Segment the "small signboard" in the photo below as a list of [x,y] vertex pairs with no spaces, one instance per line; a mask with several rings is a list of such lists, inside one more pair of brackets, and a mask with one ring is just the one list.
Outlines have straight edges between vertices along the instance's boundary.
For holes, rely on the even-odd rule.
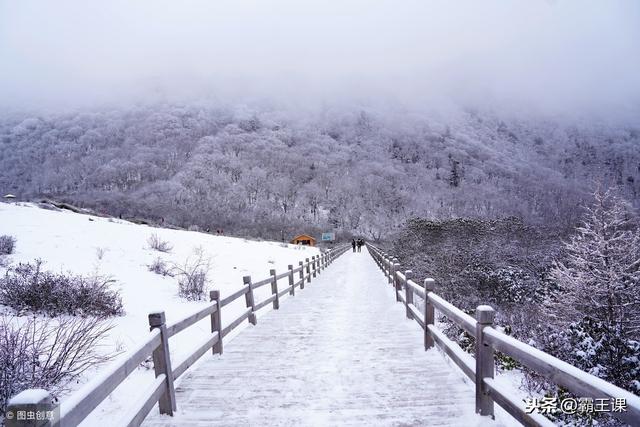
[[326,233],[322,233],[322,241],[335,241],[335,233],[331,232],[324,232]]

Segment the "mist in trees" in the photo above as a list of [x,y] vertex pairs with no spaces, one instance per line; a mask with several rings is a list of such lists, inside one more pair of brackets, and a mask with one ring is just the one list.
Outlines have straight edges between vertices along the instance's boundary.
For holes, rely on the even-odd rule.
[[358,233],[376,239],[392,233],[409,218],[442,219],[460,217],[490,218],[516,216],[528,222],[573,225],[577,219],[579,201],[584,200],[596,179],[618,187],[622,195],[637,205],[640,194],[640,132],[638,126],[610,127],[605,124],[576,125],[540,120],[507,119],[487,112],[467,111],[446,119],[422,115],[407,116],[368,109],[325,110],[311,114],[268,108],[214,106],[155,105],[118,110],[44,115],[13,114],[0,117],[0,190],[26,198],[47,197],[61,199],[125,217],[140,216],[185,227],[222,228],[231,232],[277,238],[302,227],[314,232],[329,229]]
[[90,4],[77,0],[47,4],[26,0],[0,6],[0,55],[4,60],[0,82],[0,189],[25,198],[56,197],[125,217],[140,216],[181,226],[193,226],[275,238],[303,227],[310,233],[330,229],[383,238],[411,217],[435,218],[519,216],[526,221],[570,226],[578,220],[578,207],[596,179],[617,188],[636,205],[640,189],[638,163],[640,80],[637,76],[640,8],[625,1],[570,0],[506,3],[499,0],[447,2],[409,0],[401,4],[391,1],[296,2],[291,0],[215,2],[195,0],[186,5],[167,1],[118,1]]

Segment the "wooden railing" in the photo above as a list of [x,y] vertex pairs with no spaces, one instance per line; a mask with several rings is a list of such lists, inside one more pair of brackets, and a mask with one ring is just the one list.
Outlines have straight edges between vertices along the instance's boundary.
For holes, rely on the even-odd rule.
[[[520,341],[504,334],[493,328],[494,310],[488,305],[477,306],[475,319],[434,293],[434,280],[430,278],[425,279],[422,285],[416,282],[410,270],[403,271],[397,259],[371,244],[367,244],[370,253],[389,281],[395,288],[396,300],[404,304],[407,318],[415,320],[424,330],[424,346],[426,351],[436,345],[447,354],[450,358],[476,386],[476,413],[493,417],[494,413],[494,401],[521,423],[528,426],[553,426],[552,421],[537,413],[526,413],[524,402],[514,398],[513,393],[497,383],[495,379],[494,351],[498,351],[515,359],[524,366],[580,397],[598,399],[625,399],[627,411],[611,412],[615,417],[633,426],[640,426],[640,397],[590,374]],[[449,339],[435,325],[435,314],[436,310],[460,327],[470,335],[475,337],[475,357],[465,351],[456,343]],[[425,301],[423,310],[418,309],[414,301],[414,294],[419,296]]]
[[[299,262],[297,268],[290,264],[287,271],[280,274],[271,269],[269,278],[253,282],[251,276],[244,276],[242,288],[223,299],[217,289],[210,292],[210,304],[187,317],[167,325],[164,312],[152,313],[148,315],[151,332],[141,343],[87,384],[62,402],[59,407],[59,417],[42,421],[37,426],[55,427],[77,426],[100,404],[145,360],[152,354],[155,375],[155,379],[127,411],[118,422],[108,421],[108,426],[139,426],[157,402],[160,413],[172,415],[176,408],[174,381],[210,349],[213,354],[223,354],[223,338],[245,320],[254,325],[258,324],[255,312],[271,303],[274,309],[279,309],[281,297],[286,294],[295,295],[296,287],[301,289],[350,247],[345,245]],[[188,356],[177,362],[171,361],[169,339],[205,317],[210,317],[211,330]],[[7,412],[15,413],[25,407],[47,404],[52,399],[45,390],[26,390],[9,400]],[[222,309],[243,295],[245,298],[246,309],[240,315],[223,328],[221,318]],[[255,303],[254,290],[266,285],[271,285],[271,296],[259,303]],[[279,289],[278,280],[288,278],[287,287]],[[7,426],[20,425],[15,416],[12,420],[7,419]]]

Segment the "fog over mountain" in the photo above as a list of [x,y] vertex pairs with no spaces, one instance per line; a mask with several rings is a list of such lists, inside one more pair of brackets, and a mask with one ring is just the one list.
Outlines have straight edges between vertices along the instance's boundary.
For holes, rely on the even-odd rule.
[[488,1],[328,1],[258,0],[222,1],[90,1],[70,0],[50,2],[0,0],[0,102],[3,107],[54,108],[164,101],[182,102],[205,98],[236,102],[259,99],[302,106],[344,103],[388,103],[440,109],[456,106],[567,115],[584,114],[626,119],[637,111],[640,91],[640,4],[630,0]]
[[630,1],[416,1],[185,1],[40,1],[0,2],[0,190],[26,198],[51,197],[98,208],[113,214],[166,220],[180,226],[221,227],[246,235],[280,236],[282,229],[334,229],[380,237],[397,230],[408,218],[499,217],[514,215],[530,222],[572,225],[579,214],[579,205],[598,181],[615,186],[637,206],[640,199],[640,4]]

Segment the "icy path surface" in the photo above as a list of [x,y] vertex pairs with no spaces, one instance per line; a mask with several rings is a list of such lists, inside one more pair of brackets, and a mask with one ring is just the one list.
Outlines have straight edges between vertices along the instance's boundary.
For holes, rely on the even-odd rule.
[[176,389],[178,412],[174,417],[160,416],[154,407],[144,426],[258,426],[429,425],[495,425],[488,418],[474,415],[474,389],[437,350],[423,351],[422,331],[416,323],[406,319],[403,306],[396,303],[392,287],[388,284],[364,248],[362,253],[346,253],[296,295],[282,302],[280,310],[269,312],[259,318],[257,326],[248,328],[225,345],[223,356],[205,355],[206,359],[180,380]]

